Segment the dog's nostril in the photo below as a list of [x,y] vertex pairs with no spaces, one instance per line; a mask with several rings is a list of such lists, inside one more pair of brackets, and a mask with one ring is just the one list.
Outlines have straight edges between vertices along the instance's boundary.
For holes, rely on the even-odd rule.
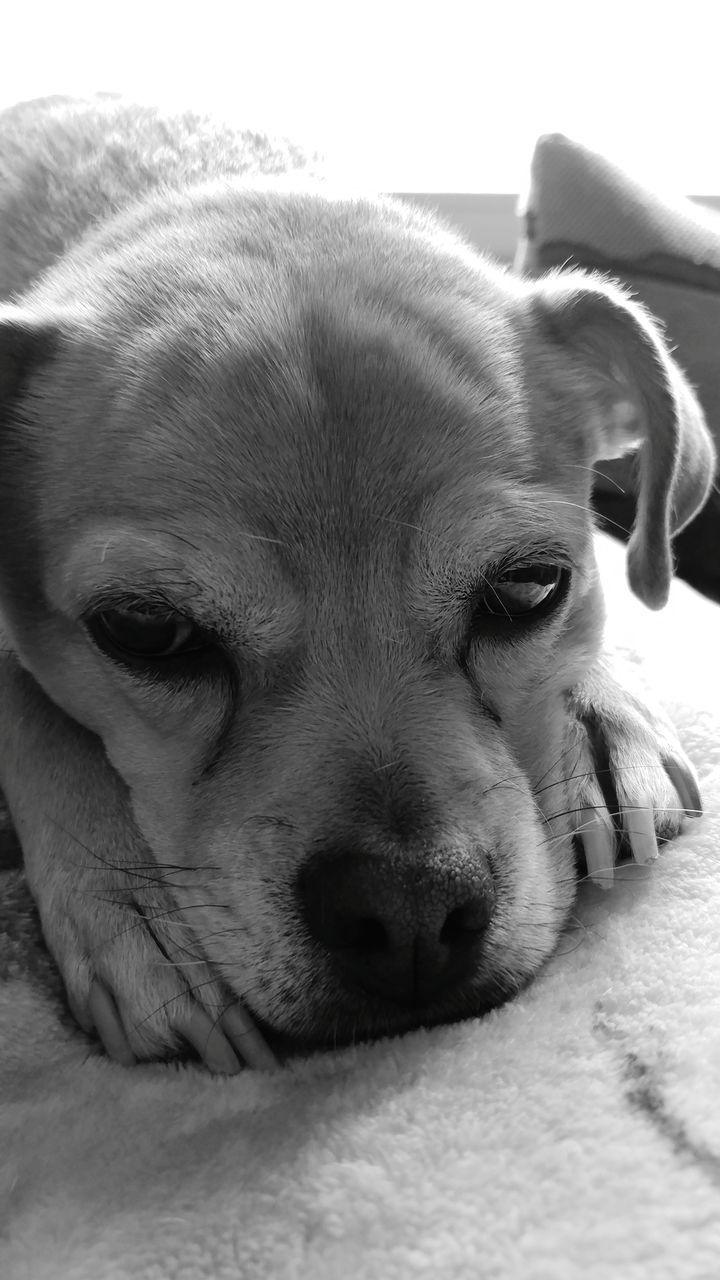
[[354,917],[350,915],[345,915],[339,918],[339,938],[338,947],[354,948],[361,953],[370,953],[381,952],[389,948],[390,942],[387,932],[380,920],[369,916]]
[[440,931],[440,941],[446,945],[471,940],[484,931],[488,924],[492,914],[493,901],[490,894],[474,897],[470,903],[451,909]]

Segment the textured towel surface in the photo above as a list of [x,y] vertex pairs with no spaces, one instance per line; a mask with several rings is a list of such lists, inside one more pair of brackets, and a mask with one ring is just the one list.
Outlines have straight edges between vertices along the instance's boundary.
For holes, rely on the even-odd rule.
[[308,1280],[516,1278],[520,1280],[695,1280],[719,1275],[720,1241],[720,698],[714,675],[720,650],[720,609],[677,583],[667,612],[651,616],[625,597],[620,546],[608,545],[604,552],[615,578],[610,609],[632,646],[645,646],[700,774],[707,811],[650,868],[626,867],[613,891],[583,890],[575,923],[555,959],[526,994],[488,1018],[297,1063],[274,1076],[251,1073],[223,1081],[193,1068],[149,1067],[124,1070],[95,1055],[58,1017],[48,974],[28,932],[7,909],[0,961],[0,1269],[3,1280],[133,1278]]

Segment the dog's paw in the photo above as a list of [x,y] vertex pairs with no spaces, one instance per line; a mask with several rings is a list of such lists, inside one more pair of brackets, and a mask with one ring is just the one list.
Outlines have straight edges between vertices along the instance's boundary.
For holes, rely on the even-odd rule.
[[193,928],[192,897],[202,885],[203,870],[158,863],[142,839],[132,816],[128,794],[92,735],[87,734],[55,708],[11,657],[0,664],[0,774],[9,812],[22,849],[26,876],[39,912],[45,940],[59,968],[71,1011],[84,1031],[97,1035],[110,1056],[123,1064],[185,1056],[191,1046],[210,1070],[225,1073],[237,1072],[242,1064],[271,1067],[275,1059],[249,1015],[208,964]]
[[571,694],[568,753],[571,806],[575,815],[575,836],[583,848],[589,879],[604,887],[612,887],[616,862],[627,855],[643,865],[656,859],[661,845],[679,833],[686,818],[702,813],[701,799],[695,771],[668,716],[635,688],[636,678],[630,668],[603,658],[585,682]]
[[191,1047],[210,1071],[232,1075],[244,1064],[269,1069],[276,1061],[248,1013],[229,992],[205,958],[193,931],[192,910],[178,905],[185,889],[197,889],[198,871],[157,863],[143,844],[129,814],[126,801],[110,783],[107,765],[96,772],[90,790],[98,809],[90,813],[82,803],[69,804],[46,789],[44,802],[14,803],[13,817],[23,851],[26,875],[39,912],[45,940],[61,972],[70,1009],[83,1030],[98,1037],[109,1056],[121,1064],[186,1057]]
[[[164,867],[129,856],[129,842],[125,840],[122,854],[111,856],[45,821],[40,828],[23,823],[20,830],[28,874],[41,917],[45,938],[62,974],[69,1006],[77,1022],[88,1033],[98,1037],[109,1056],[125,1066],[141,1060],[163,1060],[186,1056],[190,1047],[212,1072],[227,1074],[237,1073],[243,1063],[264,1069],[275,1065],[274,1057],[245,1009],[237,1003],[204,958],[192,931],[192,913],[178,906],[171,887],[191,874],[179,867]],[[109,828],[117,836],[119,826],[109,823]]]
[[[94,913],[95,945],[70,955],[64,938],[63,968],[69,1004],[79,1024],[98,1036],[110,1058],[129,1066],[139,1059],[163,1059],[181,1056],[190,1045],[212,1073],[235,1074],[243,1063],[259,1068],[272,1068],[276,1060],[246,1010],[236,1002],[201,953],[186,914],[167,897],[147,886],[159,872],[149,864],[139,883],[136,869],[124,875],[125,882],[114,903],[106,900]],[[83,914],[82,925],[87,943],[88,917]],[[136,883],[129,889],[128,879]]]

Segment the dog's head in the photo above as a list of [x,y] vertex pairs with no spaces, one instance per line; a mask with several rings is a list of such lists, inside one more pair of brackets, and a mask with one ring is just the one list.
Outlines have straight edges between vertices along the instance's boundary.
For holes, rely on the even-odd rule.
[[574,895],[574,865],[566,791],[567,696],[594,660],[603,632],[589,506],[594,461],[640,446],[640,503],[629,559],[631,586],[653,607],[665,601],[671,572],[669,538],[704,501],[713,453],[694,396],[646,313],[609,282],[572,273],[528,285],[491,268],[434,221],[399,205],[247,191],[228,185],[152,202],[100,232],[55,267],[21,305],[4,307],[0,329],[2,605],[21,661],[55,702],[102,740],[156,861],[196,869],[177,896],[205,953],[262,1024],[303,1041],[335,1040],[482,1011],[516,991],[552,951]]

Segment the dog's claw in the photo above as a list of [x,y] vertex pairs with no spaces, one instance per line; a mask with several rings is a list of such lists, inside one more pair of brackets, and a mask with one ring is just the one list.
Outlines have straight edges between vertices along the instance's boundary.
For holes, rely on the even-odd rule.
[[237,1051],[248,1065],[256,1069],[272,1070],[278,1067],[278,1061],[247,1011],[240,1005],[233,1005],[226,1010],[221,1020],[223,1028]]
[[589,879],[598,886],[605,889],[612,888],[614,880],[615,848],[615,832],[611,822],[599,808],[582,809],[579,815],[580,821],[576,833],[583,846]]
[[187,1020],[181,1025],[176,1026],[175,1030],[193,1045],[206,1067],[214,1074],[233,1075],[241,1071],[241,1064],[236,1053],[224,1035],[219,1023],[213,1020],[207,1012],[199,1005],[194,1005]]
[[[240,1071],[243,1063],[256,1069],[271,1070],[278,1066],[277,1060],[247,1012],[242,1006],[234,1005],[227,1009],[220,1020],[215,1020],[197,1003],[192,1008],[188,1016],[174,1026],[175,1033],[192,1045],[208,1070],[214,1074],[233,1075]],[[88,997],[88,1012],[92,1025],[108,1056],[118,1064],[127,1067],[136,1065],[138,1059],[132,1049],[113,995],[103,983],[96,979],[91,984]]]
[[699,790],[694,777],[681,760],[673,756],[663,757],[662,765],[677,792],[686,815],[691,817],[702,816],[702,802]]
[[134,1066],[137,1061],[126,1034],[113,996],[101,982],[96,980],[91,983],[88,998],[88,1007],[93,1026],[106,1052],[111,1059],[123,1066]]
[[634,861],[643,866],[657,859],[661,844],[681,831],[684,817],[701,814],[701,801],[694,770],[666,714],[633,691],[631,685],[617,679],[606,662],[573,693],[575,720],[571,724],[568,757],[572,761],[571,792],[576,817],[574,835],[583,845],[589,880],[607,889],[613,882],[612,866],[629,850]]
[[213,1019],[200,1005],[195,1005],[184,1023],[175,1027],[176,1032],[190,1042],[197,1051],[205,1066],[214,1074],[234,1075],[240,1071],[243,1064],[258,1069],[272,1070],[279,1064],[247,1011],[240,1005],[229,1006],[220,1019]]
[[634,861],[640,865],[645,865],[657,859],[659,853],[655,826],[654,811],[651,798],[647,796],[641,796],[637,804],[623,807],[621,811],[622,826],[630,846]]

